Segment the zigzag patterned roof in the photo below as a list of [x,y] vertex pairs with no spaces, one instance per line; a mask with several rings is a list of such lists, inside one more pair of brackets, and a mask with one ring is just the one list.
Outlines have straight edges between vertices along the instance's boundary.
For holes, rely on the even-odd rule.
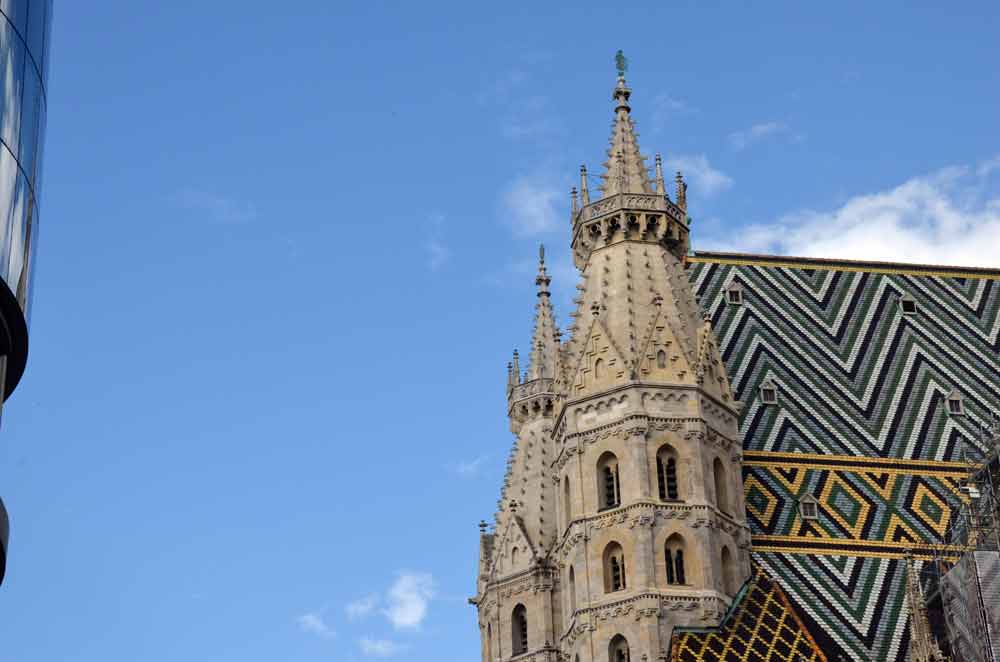
[[[926,560],[933,545],[939,544],[961,496],[957,485],[966,468],[959,460],[963,449],[979,446],[979,428],[1000,405],[1000,270],[701,253],[691,258],[688,273],[703,309],[710,314],[736,398],[746,404],[741,419],[745,450],[745,492],[756,564],[780,585],[803,624],[830,660],[904,661],[907,653],[906,565],[902,558],[907,547]],[[807,493],[819,500],[820,520],[803,522],[796,505]],[[761,404],[758,387],[770,379],[780,392],[777,406]],[[954,389],[963,397],[965,415],[949,415],[945,400]],[[742,303],[730,303],[724,295],[734,282],[742,287]],[[901,298],[912,297],[916,312],[903,312]]]

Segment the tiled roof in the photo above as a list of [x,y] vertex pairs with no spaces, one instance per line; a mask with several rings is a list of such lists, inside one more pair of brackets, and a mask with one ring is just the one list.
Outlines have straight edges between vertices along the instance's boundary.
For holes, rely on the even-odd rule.
[[[744,484],[755,562],[781,589],[831,662],[856,659],[901,662],[906,655],[908,613],[905,604],[906,565],[901,560],[908,547],[925,560],[939,543],[960,501],[959,482],[967,467],[960,461],[964,448],[978,453],[980,427],[1000,405],[1000,270],[710,253],[698,253],[689,259],[688,275],[716,333],[736,398],[746,405],[740,418],[745,450]],[[798,501],[808,493],[819,501],[819,521],[802,521]],[[777,405],[760,402],[759,387],[769,380],[779,389]],[[964,415],[949,415],[945,400],[955,390],[964,401]],[[742,302],[730,303],[724,295],[733,282],[742,286]],[[906,312],[899,302],[905,297],[915,302],[915,311]]]

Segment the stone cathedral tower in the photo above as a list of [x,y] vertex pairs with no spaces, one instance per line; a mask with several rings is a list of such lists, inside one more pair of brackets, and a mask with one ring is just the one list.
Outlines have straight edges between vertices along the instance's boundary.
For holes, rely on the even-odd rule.
[[511,429],[515,439],[492,533],[482,524],[476,598],[484,662],[523,660],[554,662],[652,662],[666,659],[675,626],[716,626],[751,571],[741,475],[742,447],[738,429],[738,409],[711,325],[703,315],[684,270],[690,244],[685,185],[678,172],[674,199],[668,197],[659,155],[652,178],[640,150],[629,106],[630,92],[621,69],[613,93],[614,121],[599,194],[591,197],[585,167],[572,206],[572,253],[581,277],[567,340],[563,342],[553,314],[543,252],[540,258],[534,332],[524,373],[516,352],[508,370],[507,395]]

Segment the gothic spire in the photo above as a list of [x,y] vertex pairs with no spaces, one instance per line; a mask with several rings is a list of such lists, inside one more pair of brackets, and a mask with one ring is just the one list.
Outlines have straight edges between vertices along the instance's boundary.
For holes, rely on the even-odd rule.
[[655,156],[655,174],[656,194],[665,196],[666,192],[664,178],[662,168],[662,161],[661,156],[658,152]]
[[615,112],[608,154],[608,160],[604,162],[605,172],[601,176],[604,181],[601,188],[604,197],[619,193],[652,193],[649,180],[649,175],[644,156],[640,153],[634,123],[631,118],[629,100],[632,90],[627,86],[623,72],[620,68],[616,86],[613,92],[613,99],[616,103]]
[[910,551],[907,550],[905,559],[907,570],[906,597],[910,613],[910,659],[914,662],[944,662],[944,657],[933,635],[928,619],[925,600],[920,584],[915,562]]
[[560,344],[559,339],[560,333],[556,325],[549,287],[551,280],[545,266],[545,252],[543,244],[539,249],[539,262],[538,273],[535,281],[538,288],[534,330],[530,358],[530,363],[525,381],[546,378],[555,378],[558,370]]

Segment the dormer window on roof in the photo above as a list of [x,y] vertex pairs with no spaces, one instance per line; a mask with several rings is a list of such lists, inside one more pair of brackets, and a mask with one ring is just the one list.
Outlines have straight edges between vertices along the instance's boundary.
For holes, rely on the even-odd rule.
[[965,414],[964,407],[964,402],[962,396],[957,390],[954,390],[947,396],[946,401],[947,411],[949,415],[956,416],[961,416]]
[[738,283],[733,283],[727,288],[726,295],[727,302],[731,305],[742,305],[743,301],[743,287]]
[[914,315],[917,311],[916,301],[909,295],[904,295],[899,301],[900,309],[904,315]]
[[819,503],[817,499],[810,494],[807,494],[799,500],[799,508],[800,514],[803,520],[816,521],[819,519]]
[[767,380],[760,388],[761,400],[764,405],[773,405],[777,404],[777,397],[778,393],[776,385],[770,380]]

